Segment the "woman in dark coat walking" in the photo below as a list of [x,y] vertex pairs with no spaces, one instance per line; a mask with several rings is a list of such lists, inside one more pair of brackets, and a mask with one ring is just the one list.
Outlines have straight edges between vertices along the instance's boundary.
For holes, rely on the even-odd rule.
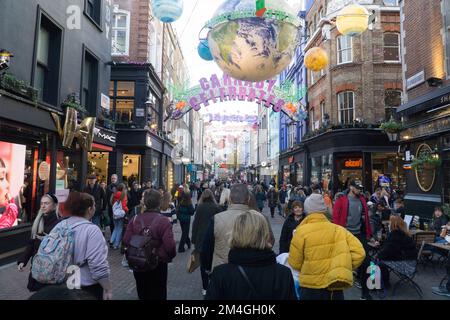
[[290,244],[293,236],[294,231],[302,221],[304,217],[304,208],[303,203],[299,201],[295,201],[292,205],[292,211],[290,215],[286,219],[283,225],[280,238],[279,254],[288,253],[290,248]]
[[272,249],[268,223],[262,214],[253,210],[249,210],[237,217],[231,232],[231,243],[229,255],[229,263],[217,266],[212,273],[210,283],[206,295],[206,300],[296,300],[296,296],[293,277],[290,269],[276,262],[276,256]]
[[[58,201],[55,195],[51,194],[45,194],[41,199],[41,206],[38,214],[33,224],[31,232],[31,237],[24,252],[17,262],[18,266],[18,270],[22,272],[29,261],[38,251],[41,242],[44,237],[49,234],[56,224],[58,224],[60,220],[57,211]],[[40,283],[31,277],[31,271],[30,273],[27,287],[31,292],[38,291],[46,285]]]
[[[216,214],[222,211],[220,207],[216,203],[214,195],[211,190],[205,190],[202,194],[199,203],[197,207],[195,216],[192,227],[192,242],[195,246],[195,251],[193,252],[200,254],[202,249],[203,241],[205,235],[212,217]],[[200,268],[202,280],[203,288],[203,294],[205,294],[208,286],[209,279],[207,274],[203,266],[201,264]]]
[[271,186],[267,194],[268,204],[270,209],[271,217],[274,218],[275,209],[278,205],[279,201],[279,195],[275,188],[276,187]]
[[180,202],[177,208],[177,218],[180,224],[182,230],[182,234],[179,245],[178,252],[181,253],[185,251],[185,245],[187,245],[189,250],[191,247],[191,241],[189,237],[189,233],[191,218],[194,214],[195,210],[193,206],[191,197],[189,192],[183,192],[180,198]]
[[262,212],[264,207],[264,201],[268,200],[267,199],[262,187],[263,186],[258,185],[255,189],[255,197],[257,205],[257,206],[260,212]]

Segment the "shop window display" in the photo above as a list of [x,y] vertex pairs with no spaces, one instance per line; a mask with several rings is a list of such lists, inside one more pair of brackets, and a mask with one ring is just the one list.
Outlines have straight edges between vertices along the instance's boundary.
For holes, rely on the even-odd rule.
[[0,230],[14,227],[24,223],[31,223],[33,219],[33,203],[36,198],[36,189],[41,186],[36,184],[36,177],[34,177],[38,161],[38,153],[37,148],[29,146],[0,141]]
[[406,185],[406,179],[403,168],[403,160],[395,153],[373,153],[372,156],[372,162],[373,166],[372,173],[372,184],[374,188],[379,187],[387,187],[402,190],[404,190]]
[[125,154],[123,157],[123,182],[131,187],[133,182],[135,181],[140,182],[140,174],[141,156],[137,155]]
[[296,166],[297,174],[296,178],[297,184],[303,186],[304,184],[304,167],[303,162],[298,162]]
[[333,155],[329,154],[331,155],[326,155],[322,156],[322,163],[321,178],[322,186],[324,190],[332,190],[333,186],[332,188],[331,182],[333,171],[332,173]]
[[312,163],[311,168],[311,184],[318,183],[319,183],[320,179],[321,170],[322,166],[322,157],[315,157],[311,159]]
[[88,154],[88,172],[90,173],[94,173],[97,177],[100,184],[102,181],[107,182],[108,172],[109,153],[105,152],[91,152],[89,153]]
[[159,179],[160,161],[161,163],[159,156],[152,156],[152,157],[151,178],[153,186],[157,187],[158,185],[159,187]]

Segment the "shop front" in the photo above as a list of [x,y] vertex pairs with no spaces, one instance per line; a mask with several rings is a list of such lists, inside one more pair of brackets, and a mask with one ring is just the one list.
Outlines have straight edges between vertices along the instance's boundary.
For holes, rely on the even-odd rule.
[[116,168],[110,168],[110,155],[114,150],[116,146],[117,133],[113,131],[102,128],[97,127],[95,130],[93,142],[91,152],[88,152],[88,174],[95,174],[99,183],[107,183],[108,178],[111,174],[116,173]]
[[330,190],[333,194],[346,190],[350,181],[354,180],[362,184],[367,192],[372,193],[378,186],[399,190],[404,190],[405,180],[402,157],[398,153],[398,147],[393,143],[389,142],[385,134],[379,130],[359,129],[348,129],[329,132],[305,141],[308,152],[309,166],[307,172],[308,184],[319,183],[326,190]]
[[411,101],[399,108],[398,113],[405,119],[406,128],[400,135],[400,140],[402,152],[405,159],[407,171],[406,177],[407,183],[405,198],[405,205],[407,212],[427,219],[431,218],[435,207],[450,203],[450,86],[434,91],[415,100]]
[[297,150],[284,154],[280,156],[280,161],[279,182],[286,184],[290,184],[294,186],[305,186],[305,168],[306,170],[305,161],[306,154],[303,149]]
[[[56,143],[57,139],[56,128],[49,112],[12,96],[8,93],[0,91],[0,217],[0,265],[9,262],[24,250],[24,246],[29,238],[32,223],[39,209],[39,202],[42,195],[48,192],[54,192],[56,177]],[[18,208],[18,212],[10,215],[6,210],[7,201],[14,201]]]

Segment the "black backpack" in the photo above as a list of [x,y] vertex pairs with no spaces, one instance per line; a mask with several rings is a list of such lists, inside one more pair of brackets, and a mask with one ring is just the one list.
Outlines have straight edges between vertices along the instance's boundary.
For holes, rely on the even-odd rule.
[[[136,234],[132,236],[129,244],[126,251],[126,257],[129,266],[133,271],[138,272],[145,272],[150,271],[156,269],[159,263],[159,258],[156,253],[155,240],[151,233],[150,227],[146,227],[141,218],[140,222],[142,228],[139,234]],[[135,216],[132,222],[134,224],[138,216]]]

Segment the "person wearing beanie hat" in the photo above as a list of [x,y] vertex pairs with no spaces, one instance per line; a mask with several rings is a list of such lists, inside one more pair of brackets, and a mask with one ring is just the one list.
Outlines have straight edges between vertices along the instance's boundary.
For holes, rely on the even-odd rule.
[[[58,200],[54,194],[46,193],[41,199],[41,204],[40,209],[33,223],[31,231],[31,237],[28,242],[25,250],[17,262],[19,271],[22,272],[30,259],[37,253],[42,240],[46,235],[50,234],[51,230],[61,221],[58,212]],[[30,274],[27,287],[31,292],[37,291],[46,285],[40,283],[31,277],[31,271]]]
[[328,210],[325,203],[322,195],[320,194],[313,193],[305,200],[304,207],[305,211],[307,215],[311,213],[327,213]]
[[299,271],[299,282],[301,286],[300,295],[300,300],[344,300],[344,290],[353,286],[353,270],[357,269],[364,260],[366,254],[360,241],[346,229],[329,221],[326,216],[327,208],[323,199],[322,195],[313,193],[305,200],[304,207],[307,215],[295,231],[290,245],[288,262],[294,269]]

